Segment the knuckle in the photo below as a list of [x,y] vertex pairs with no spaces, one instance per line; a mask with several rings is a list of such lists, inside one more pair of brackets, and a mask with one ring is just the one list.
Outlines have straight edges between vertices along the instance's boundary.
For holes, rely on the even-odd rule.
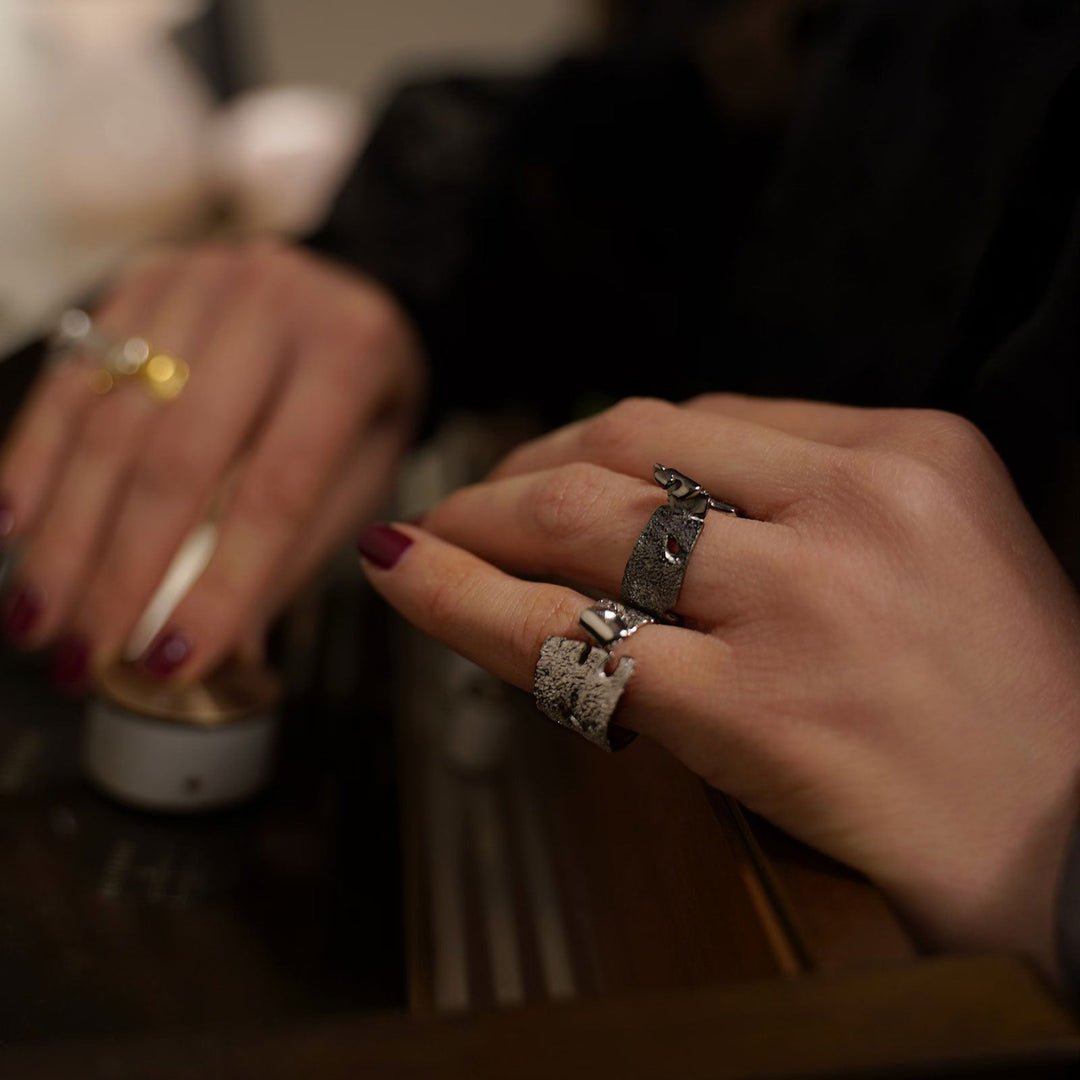
[[941,517],[955,508],[958,497],[957,487],[952,478],[935,463],[923,457],[900,452],[876,450],[859,456],[860,467],[859,484],[865,493],[878,498],[890,511],[890,515],[917,526]]
[[998,457],[988,439],[974,423],[959,415],[939,410],[914,410],[909,416],[910,430],[909,440],[912,450],[943,469],[967,471],[986,467]]
[[655,427],[669,416],[675,407],[659,399],[632,397],[623,400],[601,413],[585,426],[582,433],[582,445],[587,457],[614,455],[619,458],[626,452],[633,452],[639,447],[641,430]]
[[401,322],[401,315],[395,303],[381,290],[366,288],[364,292],[364,300],[361,311],[360,322],[360,337],[369,347],[386,348],[397,338]]
[[710,392],[694,396],[685,402],[686,407],[710,410],[724,411],[744,405],[748,400],[747,396],[730,392]]
[[610,474],[601,467],[584,463],[576,463],[552,471],[538,480],[529,502],[533,528],[546,540],[572,545],[591,532],[597,517],[597,508],[610,497]]

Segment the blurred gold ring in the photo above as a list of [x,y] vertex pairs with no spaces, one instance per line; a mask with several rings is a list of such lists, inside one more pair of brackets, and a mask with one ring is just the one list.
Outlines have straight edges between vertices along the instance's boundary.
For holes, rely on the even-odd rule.
[[143,388],[155,399],[164,402],[175,400],[184,390],[190,375],[190,368],[183,359],[164,353],[152,353],[138,371],[137,375]]
[[189,366],[182,359],[153,349],[145,339],[135,336],[124,339],[116,339],[101,331],[86,312],[74,308],[62,314],[52,341],[53,363],[61,363],[79,353],[99,359],[101,365],[91,371],[88,378],[89,389],[99,397],[108,394],[124,380],[137,379],[145,391],[156,400],[164,402],[173,400],[181,394],[190,376]]

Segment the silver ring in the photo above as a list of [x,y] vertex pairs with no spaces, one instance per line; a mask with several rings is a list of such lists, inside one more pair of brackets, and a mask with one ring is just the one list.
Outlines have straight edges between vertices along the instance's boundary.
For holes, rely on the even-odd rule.
[[634,668],[634,659],[621,657],[611,671],[606,670],[613,657],[607,650],[582,641],[551,635],[542,645],[534,674],[534,695],[538,709],[551,720],[610,752],[622,749],[635,738],[635,733],[612,723],[612,718]]
[[579,618],[579,623],[601,647],[609,648],[616,643],[630,636],[643,625],[654,623],[655,619],[649,614],[610,599],[603,599],[584,610]]
[[674,621],[672,611],[678,600],[690,555],[703,527],[708,510],[741,517],[738,508],[713,498],[705,488],[677,470],[658,464],[654,466],[654,480],[668,492],[668,503],[655,511],[637,539],[624,571],[621,593],[624,602],[658,619]]
[[120,378],[136,376],[151,356],[151,347],[142,337],[116,338],[100,330],[86,311],[73,308],[63,312],[49,341],[51,363],[61,365],[79,355],[88,355],[99,361],[111,375]]
[[63,365],[80,355],[90,356],[100,363],[91,373],[89,381],[90,389],[97,395],[109,394],[121,381],[134,380],[154,399],[161,402],[172,401],[182,393],[190,377],[190,368],[183,359],[156,350],[142,337],[114,338],[100,330],[86,312],[78,309],[70,309],[62,314],[50,342],[49,366],[55,368]]

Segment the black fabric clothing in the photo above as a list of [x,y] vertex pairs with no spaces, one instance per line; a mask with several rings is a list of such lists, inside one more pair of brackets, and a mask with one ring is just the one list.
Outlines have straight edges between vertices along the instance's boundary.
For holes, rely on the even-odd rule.
[[1066,489],[1075,473],[1077,328],[1072,314],[1080,262],[1074,219],[1079,189],[1072,146],[1080,129],[1080,5],[1058,0],[861,0],[809,43],[795,112],[783,130],[748,130],[727,119],[691,49],[629,50],[567,60],[533,79],[440,79],[405,89],[395,100],[315,245],[364,268],[388,284],[412,312],[432,357],[439,406],[525,401],[560,422],[586,389],[594,401],[641,393],[677,398],[713,389],[791,395],[861,404],[947,407],[983,426],[1009,463],[1028,503],[1074,576],[1079,570],[1075,497]]

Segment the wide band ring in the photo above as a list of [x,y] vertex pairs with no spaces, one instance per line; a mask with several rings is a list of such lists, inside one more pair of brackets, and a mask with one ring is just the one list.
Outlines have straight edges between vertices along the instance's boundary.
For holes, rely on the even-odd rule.
[[542,645],[534,674],[534,695],[539,711],[559,725],[573,731],[608,752],[620,751],[635,738],[635,733],[611,722],[619,701],[633,671],[635,662],[631,657],[621,657],[612,670],[608,670],[612,657],[609,650],[578,640],[551,635]]
[[612,718],[634,667],[633,658],[623,657],[612,666],[611,646],[632,635],[642,626],[655,621],[650,615],[610,599],[601,599],[582,612],[578,623],[596,640],[596,647],[577,640],[553,636],[544,641],[534,674],[534,694],[539,710],[560,725],[574,731],[609,752],[623,748],[636,737],[633,732],[612,724]]
[[668,503],[655,511],[637,539],[624,571],[621,589],[622,601],[659,620],[674,621],[673,610],[678,600],[690,556],[703,528],[708,510],[741,517],[738,508],[713,498],[705,488],[677,470],[658,464],[654,468],[654,480],[668,492]]
[[142,337],[113,338],[97,328],[88,314],[78,309],[70,309],[61,315],[50,343],[50,362],[53,366],[65,363],[77,355],[88,355],[100,362],[89,375],[90,390],[100,396],[110,393],[124,380],[134,379],[141,388],[157,401],[167,402],[179,397],[188,382],[190,371],[188,364],[180,358],[155,350]]

